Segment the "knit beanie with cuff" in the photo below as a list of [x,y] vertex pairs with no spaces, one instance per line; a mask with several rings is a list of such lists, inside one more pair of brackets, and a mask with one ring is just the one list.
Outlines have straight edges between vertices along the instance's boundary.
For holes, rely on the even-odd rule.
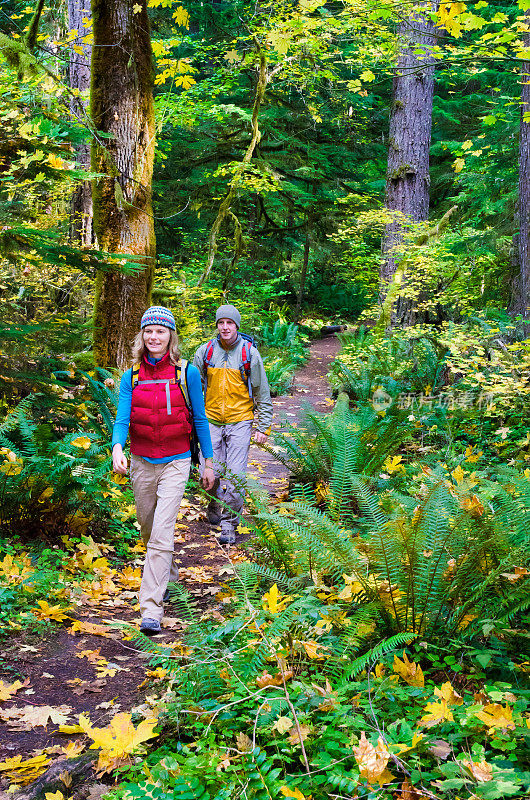
[[216,323],[221,319],[229,319],[236,323],[238,329],[240,328],[241,320],[241,315],[235,306],[229,304],[220,306],[217,310],[215,319]]
[[141,329],[143,329],[149,325],[158,325],[166,327],[174,331],[176,330],[176,326],[175,319],[172,313],[168,308],[159,306],[152,306],[146,310],[141,319]]

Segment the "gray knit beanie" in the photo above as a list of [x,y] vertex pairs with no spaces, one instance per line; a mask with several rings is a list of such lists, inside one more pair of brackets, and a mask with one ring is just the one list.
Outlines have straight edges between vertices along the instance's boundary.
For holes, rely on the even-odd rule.
[[241,315],[239,311],[231,304],[227,304],[219,307],[216,312],[216,325],[218,320],[224,318],[232,320],[236,324],[239,330],[241,322]]

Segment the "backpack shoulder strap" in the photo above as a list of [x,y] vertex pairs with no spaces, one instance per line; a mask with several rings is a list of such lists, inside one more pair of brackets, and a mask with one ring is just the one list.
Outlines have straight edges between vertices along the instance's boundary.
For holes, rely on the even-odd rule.
[[214,345],[215,340],[212,339],[207,342],[203,358],[205,370],[211,365],[213,357]]
[[188,389],[187,378],[187,374],[189,362],[185,359],[181,358],[175,367],[175,379],[183,395],[187,407],[191,412],[191,406]]
[[251,365],[251,350],[254,345],[254,341],[252,337],[247,334],[241,333],[241,336],[243,340],[241,351],[241,363],[239,368],[243,382],[247,385],[249,393],[249,397],[252,397],[252,387],[250,379]]
[[251,361],[251,349],[254,345],[254,340],[251,336],[247,334],[241,333],[243,341],[241,352],[242,367],[244,374],[244,379],[248,380],[250,375]]
[[138,382],[139,377],[140,365],[138,362],[137,364],[133,364],[132,368],[131,377],[131,386],[133,390],[134,388]]

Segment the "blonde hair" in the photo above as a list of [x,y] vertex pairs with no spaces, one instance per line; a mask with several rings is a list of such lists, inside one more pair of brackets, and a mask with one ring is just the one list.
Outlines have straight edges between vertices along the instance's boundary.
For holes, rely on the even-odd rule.
[[[138,364],[142,362],[144,354],[146,354],[147,349],[144,342],[143,329],[137,333],[132,344],[132,354],[133,364]],[[176,366],[180,359],[180,352],[177,332],[169,329],[170,334],[170,338],[168,346],[170,363]]]

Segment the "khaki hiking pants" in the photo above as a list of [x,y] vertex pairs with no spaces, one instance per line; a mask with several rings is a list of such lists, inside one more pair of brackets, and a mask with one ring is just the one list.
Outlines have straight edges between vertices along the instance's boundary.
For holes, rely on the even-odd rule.
[[[219,478],[218,486],[215,491],[216,497],[229,507],[219,504],[214,508],[220,515],[222,532],[229,533],[235,530],[239,522],[239,516],[244,504],[244,487],[253,421],[249,420],[219,426],[209,423],[213,452],[213,466],[215,475]],[[211,503],[210,508],[214,510]]]
[[136,503],[136,511],[142,537],[147,549],[139,596],[140,609],[142,618],[148,618],[160,621],[163,615],[163,597],[169,581],[176,581],[178,577],[178,569],[174,554],[174,536],[176,519],[189,476],[191,458],[177,459],[167,463],[153,464],[138,456],[131,456],[130,476]]

